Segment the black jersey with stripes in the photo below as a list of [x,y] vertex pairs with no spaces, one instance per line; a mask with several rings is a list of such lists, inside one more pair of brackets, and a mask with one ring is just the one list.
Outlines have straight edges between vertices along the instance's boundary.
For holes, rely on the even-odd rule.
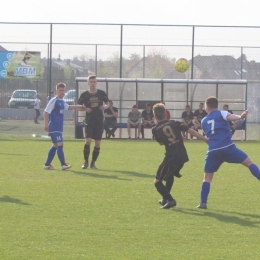
[[83,92],[80,96],[78,102],[78,104],[82,105],[84,104],[87,108],[91,108],[93,110],[89,113],[86,113],[86,117],[87,121],[92,120],[90,121],[94,120],[103,121],[103,111],[99,108],[104,105],[102,104],[105,102],[106,104],[109,100],[105,91],[98,89],[97,90],[95,93],[91,93],[88,91]]

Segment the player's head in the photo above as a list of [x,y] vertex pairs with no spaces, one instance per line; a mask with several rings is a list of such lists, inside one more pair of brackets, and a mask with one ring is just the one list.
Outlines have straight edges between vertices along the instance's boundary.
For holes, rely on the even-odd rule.
[[132,107],[132,111],[135,112],[138,110],[137,105],[133,105]]
[[207,113],[209,110],[209,112],[218,108],[218,99],[216,97],[212,96],[207,98],[205,103],[206,105],[206,109]]
[[110,106],[114,105],[113,104],[113,101],[111,100],[109,100]]
[[186,105],[185,108],[186,111],[190,111],[191,109],[190,105]]
[[36,97],[37,99],[41,99],[39,92],[38,94],[37,92]]
[[62,82],[59,82],[56,86],[56,93],[57,97],[61,99],[63,98],[65,94],[66,84]]
[[229,108],[230,107],[226,104],[223,105],[223,110],[226,110],[226,112]]
[[151,104],[150,103],[146,103],[146,107],[145,105],[147,111],[150,111],[151,109]]
[[157,121],[162,121],[166,119],[166,111],[165,107],[163,103],[158,103],[154,105],[153,108],[154,115]]
[[202,102],[200,103],[199,104],[199,109],[203,109],[204,105],[204,103]]
[[88,82],[89,87],[93,89],[95,88],[97,84],[96,75],[89,75],[88,78],[87,82]]

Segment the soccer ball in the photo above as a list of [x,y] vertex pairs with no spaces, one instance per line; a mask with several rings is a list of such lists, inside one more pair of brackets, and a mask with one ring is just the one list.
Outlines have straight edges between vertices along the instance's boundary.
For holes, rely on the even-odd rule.
[[186,72],[189,68],[189,62],[184,58],[179,58],[181,59],[177,60],[174,66],[177,71],[182,73]]

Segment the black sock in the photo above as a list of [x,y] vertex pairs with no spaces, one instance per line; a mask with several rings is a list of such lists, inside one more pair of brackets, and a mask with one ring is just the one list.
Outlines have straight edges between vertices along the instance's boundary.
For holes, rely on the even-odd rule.
[[172,178],[166,181],[166,185],[165,185],[169,193],[170,193],[172,187],[174,182],[174,178]]
[[157,183],[156,181],[155,186],[157,190],[162,196],[165,199],[169,201],[173,201],[173,198],[161,181],[158,182]]
[[85,144],[84,147],[84,148],[83,152],[85,161],[88,162],[88,160],[90,152],[90,145]]
[[92,162],[90,163],[94,163],[97,159],[99,155],[100,149],[100,147],[94,147],[92,154]]

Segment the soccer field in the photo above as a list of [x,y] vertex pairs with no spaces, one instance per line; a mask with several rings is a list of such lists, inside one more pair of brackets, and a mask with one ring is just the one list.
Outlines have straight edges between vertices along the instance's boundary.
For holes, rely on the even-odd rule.
[[[195,140],[185,142],[190,159],[181,172],[183,177],[175,181],[171,194],[177,201],[177,207],[169,210],[161,210],[158,201],[160,197],[153,184],[154,176],[164,154],[164,147],[159,146],[154,140],[103,140],[97,164],[99,170],[81,170],[83,154],[83,140],[65,139],[64,149],[67,162],[71,164],[73,168],[61,172],[57,156],[52,163],[59,170],[47,171],[42,168],[51,142],[47,139],[36,138],[6,137],[1,136],[0,141],[0,208],[0,259],[52,259],[56,260],[61,259],[168,259],[260,259],[259,233],[260,229],[259,183],[243,165],[224,164],[216,174],[211,187],[207,210],[196,209],[200,196],[204,159],[207,147],[205,143]],[[260,167],[259,142],[236,142],[237,146],[245,151]]]

